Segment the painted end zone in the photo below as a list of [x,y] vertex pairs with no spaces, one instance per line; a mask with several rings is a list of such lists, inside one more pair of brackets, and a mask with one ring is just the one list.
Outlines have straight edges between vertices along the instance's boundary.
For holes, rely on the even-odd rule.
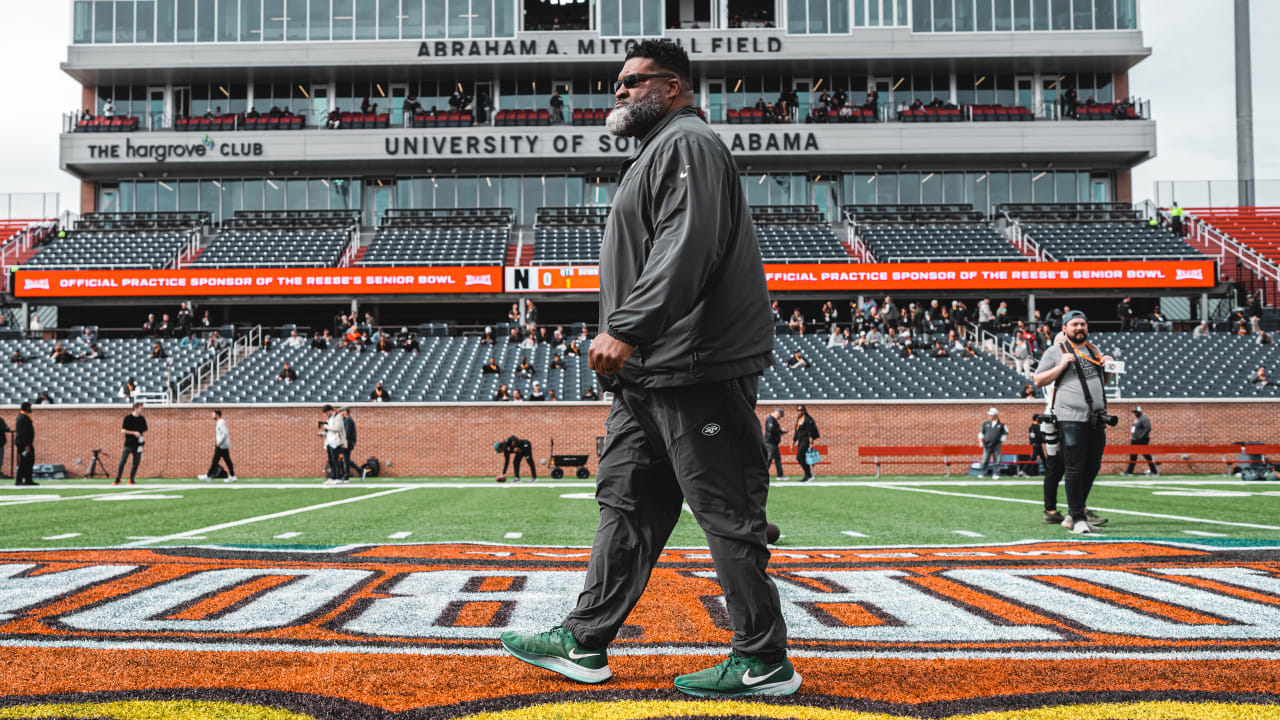
[[726,613],[706,550],[680,549],[665,552],[647,591],[610,650],[611,682],[584,687],[505,656],[495,640],[502,630],[541,631],[559,623],[581,586],[588,550],[456,544],[361,547],[328,553],[201,548],[0,552],[0,718],[56,717],[131,718],[579,717],[960,718],[1089,719],[1280,718],[1280,550],[1094,541],[941,548],[787,549],[770,562],[789,626],[791,658],[806,681],[798,695],[758,702],[692,702],[672,689],[671,678],[718,662],[731,640]]

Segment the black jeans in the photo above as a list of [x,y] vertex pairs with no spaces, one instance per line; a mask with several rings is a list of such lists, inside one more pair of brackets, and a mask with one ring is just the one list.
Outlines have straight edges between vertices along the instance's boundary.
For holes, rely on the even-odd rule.
[[[1125,473],[1133,474],[1138,455],[1132,453],[1129,457],[1129,463]],[[1153,461],[1153,456],[1149,454],[1144,454],[1143,457],[1148,463],[1151,474],[1157,474],[1158,470]],[[1151,443],[1149,437],[1142,440],[1131,440],[1130,444],[1135,445],[1147,445]]]
[[344,448],[326,447],[328,462],[328,479],[340,479],[346,476],[345,469]]
[[1057,509],[1057,498],[1058,490],[1064,474],[1064,462],[1061,447],[1056,455],[1044,455],[1044,462],[1043,495],[1044,501],[1044,507],[1046,511],[1053,511]]
[[20,450],[18,454],[18,465],[15,471],[15,484],[33,483],[34,448],[32,447],[24,452]]
[[1106,443],[1105,424],[1092,428],[1088,422],[1077,422],[1059,421],[1062,436],[1061,451],[1064,461],[1064,473],[1069,511],[1073,519],[1083,519],[1087,505],[1087,499],[1100,468]]
[[807,441],[803,441],[796,446],[796,459],[801,468],[804,479],[809,479],[813,477],[813,473],[811,467],[807,461],[806,456],[810,448],[810,443]]
[[343,468],[339,475],[341,476],[350,477],[352,472],[357,476],[361,475],[362,471],[361,466],[355,464],[352,460],[354,449],[354,444],[350,447],[342,450]]
[[134,482],[142,454],[142,448],[138,446],[131,447],[126,445],[122,450],[118,466],[116,478],[116,483],[121,480],[127,460],[132,456],[132,463],[129,478],[130,482]]
[[229,449],[215,446],[215,450],[208,473],[211,478],[219,465],[220,461],[225,461],[228,476],[235,476],[233,464],[229,453]]
[[774,466],[776,471],[776,475],[780,477],[785,477],[779,445],[766,443],[766,468],[771,462]]

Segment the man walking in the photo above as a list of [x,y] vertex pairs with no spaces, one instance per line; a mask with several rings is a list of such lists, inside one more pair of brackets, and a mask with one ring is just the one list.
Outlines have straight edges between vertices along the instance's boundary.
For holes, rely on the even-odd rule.
[[782,433],[780,422],[785,415],[785,411],[778,407],[766,417],[763,437],[766,449],[766,468],[772,463],[776,469],[776,481],[783,482],[789,480],[784,474],[780,449]]
[[1107,521],[1088,512],[1086,503],[1094,481],[1100,469],[1106,442],[1105,402],[1104,383],[1109,379],[1104,369],[1106,363],[1113,360],[1088,342],[1088,319],[1082,311],[1071,311],[1064,316],[1065,341],[1048,348],[1042,357],[1034,378],[1037,387],[1054,386],[1051,408],[1058,420],[1069,513],[1061,523],[1075,534],[1089,533]]
[[143,403],[135,402],[130,413],[126,415],[122,423],[121,431],[124,436],[124,444],[118,465],[117,474],[113,485],[120,485],[126,462],[132,458],[128,485],[136,485],[135,479],[142,454],[142,449],[145,442],[145,434],[148,429],[146,420],[142,413]]
[[540,634],[503,633],[503,647],[517,658],[581,682],[601,683],[611,677],[606,650],[639,599],[686,502],[705,533],[733,631],[732,654],[718,666],[674,679],[675,688],[694,696],[787,695],[802,684],[786,655],[786,630],[776,587],[768,575],[765,508],[769,482],[760,424],[754,411],[759,375],[773,362],[773,323],[760,253],[734,158],[716,133],[697,114],[688,55],[676,42],[648,39],[631,47],[615,87],[616,105],[607,122],[611,134],[640,139],[637,151],[626,160],[607,224],[600,257],[600,333],[591,344],[588,363],[614,397],[598,471],[596,497],[601,512],[583,590],[562,625]]
[[324,485],[346,484],[343,450],[346,444],[344,419],[331,405],[327,404],[322,407],[322,415],[325,419],[319,423],[321,429],[316,434],[324,438],[324,446],[327,457],[327,478]]
[[[1135,406],[1132,411],[1134,418],[1131,424],[1131,430],[1130,445],[1150,445],[1151,422],[1145,414],[1140,406]],[[1143,458],[1147,461],[1149,468],[1147,475],[1159,476],[1159,471],[1150,454],[1144,454]],[[1127,469],[1121,474],[1128,476],[1133,474],[1137,460],[1137,454],[1130,454]]]
[[[0,416],[0,478],[10,477],[2,472],[6,456],[5,452],[9,437],[10,429],[6,421]],[[16,467],[12,468],[16,473]]]
[[364,472],[361,467],[353,462],[352,458],[357,439],[357,428],[348,406],[344,406],[340,410],[343,420],[346,444],[343,454],[343,467],[340,474],[344,479],[349,477],[351,472],[358,474],[364,480]]
[[31,418],[32,407],[30,402],[23,402],[20,407],[20,411],[15,423],[15,447],[18,454],[18,461],[15,473],[15,486],[37,486],[33,479],[34,457],[34,430]]
[[227,422],[222,416],[222,411],[216,409],[212,411],[212,416],[215,421],[215,450],[208,472],[198,476],[199,481],[210,482],[212,477],[220,466],[221,462],[225,461],[227,475],[224,482],[236,482],[237,478],[229,452],[229,431]]
[[983,451],[982,459],[979,470],[979,478],[986,473],[989,465],[992,479],[997,477],[1002,464],[1001,457],[1002,444],[1008,438],[1008,428],[1000,420],[998,410],[993,407],[987,411],[988,418],[982,425],[978,434],[978,438]]

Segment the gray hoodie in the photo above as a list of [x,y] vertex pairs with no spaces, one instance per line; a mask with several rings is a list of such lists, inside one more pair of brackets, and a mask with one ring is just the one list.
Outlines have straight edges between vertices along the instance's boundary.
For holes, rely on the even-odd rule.
[[600,325],[603,332],[637,347],[616,378],[601,378],[601,387],[614,388],[617,380],[647,387],[687,386],[758,374],[772,364],[773,322],[760,251],[736,165],[729,149],[691,107],[669,113],[646,135],[636,153],[622,164],[623,173],[605,230],[600,259]]

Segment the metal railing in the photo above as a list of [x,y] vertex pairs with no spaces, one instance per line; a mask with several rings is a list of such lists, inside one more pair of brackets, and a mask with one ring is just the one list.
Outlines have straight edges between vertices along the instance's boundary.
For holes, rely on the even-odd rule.
[[179,381],[175,391],[176,401],[192,402],[198,394],[232,369],[242,360],[246,358],[261,347],[262,335],[262,325],[256,325],[229,345],[221,348]]
[[[1246,267],[1257,276],[1274,284],[1273,295],[1280,292],[1280,265],[1248,246],[1241,243],[1195,215],[1187,214],[1190,220],[1189,228],[1195,241],[1211,250],[1216,247],[1219,266],[1223,264],[1226,255],[1230,254],[1238,266]],[[1147,207],[1148,213],[1157,213],[1163,222],[1172,222],[1168,211],[1158,208],[1148,199]]]

